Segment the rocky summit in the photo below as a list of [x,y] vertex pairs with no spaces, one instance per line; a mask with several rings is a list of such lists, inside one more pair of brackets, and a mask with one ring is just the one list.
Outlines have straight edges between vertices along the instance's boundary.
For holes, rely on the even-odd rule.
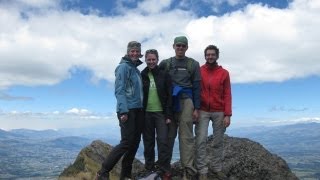
[[[258,143],[245,138],[230,137],[225,134],[224,141],[225,145],[224,150],[224,156],[223,173],[231,180],[298,180],[298,178],[292,173],[287,164],[281,157],[271,153]],[[88,146],[81,150],[81,151],[73,164],[68,167],[60,174],[59,179],[64,180],[78,179],[89,180],[94,179],[96,172],[100,169],[100,165],[109,153],[112,148],[111,146],[99,140],[94,141]],[[180,179],[182,172],[179,162],[175,162],[172,166],[173,174],[173,179]],[[139,160],[135,159],[133,166],[133,174],[140,174],[144,169],[144,165]],[[121,162],[120,160],[111,173],[111,179],[118,179],[121,169]],[[212,153],[212,136],[208,136],[207,157],[209,162],[213,154]],[[214,175],[209,167],[209,179],[220,179]],[[194,179],[198,179],[195,176]]]

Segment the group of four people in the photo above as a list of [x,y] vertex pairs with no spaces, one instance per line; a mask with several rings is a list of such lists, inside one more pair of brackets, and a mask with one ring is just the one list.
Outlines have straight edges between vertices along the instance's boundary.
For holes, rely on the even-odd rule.
[[[171,179],[171,161],[175,139],[178,133],[181,166],[183,170],[182,179],[190,179],[197,174],[201,180],[207,179],[208,167],[221,176],[223,176],[222,170],[223,148],[223,135],[226,129],[230,125],[231,109],[231,89],[229,72],[217,64],[219,56],[219,49],[213,45],[207,46],[204,51],[206,63],[200,67],[199,62],[185,55],[188,48],[188,39],[184,36],[179,36],[174,39],[173,47],[176,56],[163,60],[158,66],[159,56],[157,50],[153,49],[147,50],[145,54],[145,60],[147,67],[140,72],[137,68],[141,63],[141,43],[134,41],[128,42],[127,53],[121,60],[115,71],[115,94],[117,101],[117,112],[121,134],[121,142],[113,148],[97,173],[97,179],[109,179],[109,173],[122,156],[123,158],[120,180],[131,179],[132,164],[139,145],[142,133],[144,146],[145,166],[146,171],[161,170],[162,179]],[[212,120],[213,132],[213,144],[214,158],[208,161],[206,157],[206,150],[209,121]],[[157,141],[158,159],[155,162],[155,145]],[[193,131],[195,123],[195,138]]]

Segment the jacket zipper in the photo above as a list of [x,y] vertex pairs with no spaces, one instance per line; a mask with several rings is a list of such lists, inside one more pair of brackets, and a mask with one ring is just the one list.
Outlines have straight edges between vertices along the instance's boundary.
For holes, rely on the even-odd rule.
[[209,91],[209,92],[208,96],[209,94],[208,100],[209,98],[208,109],[209,113],[211,109],[210,104],[211,106],[211,101],[210,97],[211,93],[211,86],[212,76],[210,76],[210,70],[208,70],[209,80],[209,84],[208,82],[209,89],[208,87]]

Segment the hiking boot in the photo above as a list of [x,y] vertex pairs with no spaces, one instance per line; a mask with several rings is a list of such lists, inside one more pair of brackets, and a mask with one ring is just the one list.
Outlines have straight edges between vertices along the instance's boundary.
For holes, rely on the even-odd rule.
[[213,174],[216,179],[221,180],[228,180],[229,178],[221,171],[216,171],[218,172],[214,172],[214,174]]
[[172,173],[167,172],[163,174],[162,179],[163,180],[171,180],[172,175],[170,174]]
[[182,180],[191,180],[191,178],[188,178],[188,177],[187,173],[183,173]]
[[130,173],[132,172],[126,173],[128,172],[121,171],[119,180],[132,180],[133,178],[132,174]]
[[95,180],[110,180],[109,177],[109,173],[101,173],[97,172],[96,175]]
[[207,180],[208,178],[207,179],[207,174],[199,174],[199,178],[197,179],[202,180]]
[[192,179],[191,176],[187,171],[188,170],[184,170],[183,173],[182,180],[191,180]]
[[120,180],[132,180],[132,178],[128,177],[120,177]]

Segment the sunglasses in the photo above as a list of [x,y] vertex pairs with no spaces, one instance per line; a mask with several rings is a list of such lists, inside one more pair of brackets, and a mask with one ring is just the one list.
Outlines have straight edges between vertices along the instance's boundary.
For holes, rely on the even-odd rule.
[[188,47],[184,44],[177,44],[174,46],[179,47],[185,48]]
[[146,54],[150,53],[155,54],[156,53],[157,54],[158,53],[156,49],[150,49],[146,51]]
[[141,44],[138,42],[133,42],[135,41],[129,43],[131,47],[141,47]]

